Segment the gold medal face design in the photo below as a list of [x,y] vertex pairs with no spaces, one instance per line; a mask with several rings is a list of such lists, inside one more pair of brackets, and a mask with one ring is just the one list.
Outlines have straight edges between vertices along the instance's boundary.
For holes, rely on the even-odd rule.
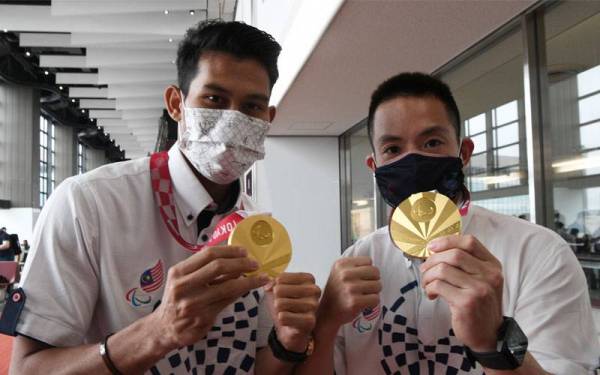
[[426,247],[431,240],[439,237],[461,233],[461,217],[457,206],[448,198],[442,194],[431,192],[415,193],[405,200],[394,210],[389,227],[390,235],[395,245],[409,256],[425,259],[430,255]]
[[246,218],[237,224],[230,236],[228,240],[228,245],[233,246],[239,246],[245,248],[248,252],[248,257],[257,261],[259,265],[259,269],[246,275],[256,275],[261,273],[265,273],[272,277],[276,277],[286,269],[291,259],[292,251],[291,242],[287,231],[282,224],[273,218],[267,215],[255,215]]

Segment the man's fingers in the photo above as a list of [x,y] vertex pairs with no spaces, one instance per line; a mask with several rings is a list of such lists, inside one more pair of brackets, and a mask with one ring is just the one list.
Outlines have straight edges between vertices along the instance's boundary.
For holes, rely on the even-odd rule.
[[459,268],[468,273],[473,274],[482,273],[482,265],[483,261],[475,257],[469,253],[460,249],[453,248],[442,252],[432,254],[420,267],[421,272],[425,273],[430,269],[441,263],[445,263],[452,266]]
[[366,256],[357,256],[355,257],[347,257],[339,259],[335,264],[334,267],[352,267],[367,266],[372,265],[372,260],[370,257]]
[[212,304],[216,302],[240,297],[251,290],[256,289],[263,286],[269,282],[269,278],[265,275],[260,276],[244,277],[226,281],[219,285],[209,287],[205,295],[205,300],[207,304]]
[[376,294],[380,293],[382,289],[382,285],[380,281],[362,281],[354,283],[350,286],[351,292],[355,294],[364,294],[362,295]]
[[301,285],[304,284],[315,284],[315,279],[313,275],[309,273],[281,273],[275,280],[277,284]]
[[203,267],[215,259],[226,258],[243,258],[247,257],[247,253],[245,249],[239,247],[223,246],[219,246],[215,247],[208,247],[191,256],[188,258],[172,267],[171,270],[175,272],[180,276],[189,274]]
[[303,313],[307,313],[315,311],[318,306],[318,300],[314,298],[302,298],[298,299],[286,298],[279,298],[274,301],[274,307],[277,312],[284,312]]
[[212,283],[221,277],[221,282],[228,279],[234,279],[246,273],[254,271],[258,269],[258,264],[252,259],[244,257],[245,258],[219,258],[215,259],[200,269],[186,275],[182,279],[183,285],[188,289],[196,290],[198,288]]
[[429,299],[434,299],[440,296],[444,297],[448,302],[448,297],[457,294],[460,289],[447,283],[447,282],[440,280],[435,280],[427,284],[424,288],[425,292]]
[[426,286],[435,280],[440,280],[458,288],[467,288],[476,280],[475,276],[471,275],[456,267],[445,263],[438,263],[438,264],[428,269],[422,276],[422,285]]
[[273,293],[276,298],[294,298],[315,297],[319,297],[321,292],[319,287],[314,284],[306,285],[296,285],[276,284],[273,288]]
[[482,260],[493,260],[497,259],[472,235],[452,235],[450,236],[441,237],[431,241],[427,246],[428,249],[436,253],[450,249],[455,248],[461,249]]
[[344,278],[346,276],[347,281],[354,280],[380,280],[380,272],[378,268],[373,266],[360,266],[345,270]]

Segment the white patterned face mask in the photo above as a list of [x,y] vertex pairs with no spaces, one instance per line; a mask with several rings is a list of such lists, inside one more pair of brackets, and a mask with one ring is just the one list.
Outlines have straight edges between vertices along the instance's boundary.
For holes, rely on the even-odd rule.
[[185,130],[180,125],[179,134],[179,148],[196,169],[206,178],[218,184],[228,184],[236,180],[256,161],[264,158],[264,141],[271,123],[244,114],[238,111],[200,108],[188,108],[184,106],[184,112]]

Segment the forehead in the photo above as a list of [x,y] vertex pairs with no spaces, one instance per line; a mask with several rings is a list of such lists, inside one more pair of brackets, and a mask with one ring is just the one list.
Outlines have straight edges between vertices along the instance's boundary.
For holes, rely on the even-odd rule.
[[377,108],[374,114],[373,121],[373,134],[401,133],[407,135],[418,132],[423,129],[435,125],[454,133],[454,128],[451,121],[446,107],[442,101],[433,97],[396,97],[381,103]]
[[255,91],[264,94],[270,94],[270,80],[266,68],[256,60],[248,58],[238,58],[230,54],[222,52],[205,52],[199,60],[196,77],[191,81],[190,90],[199,89],[203,86],[209,83],[217,83],[227,88],[238,87],[236,88]]

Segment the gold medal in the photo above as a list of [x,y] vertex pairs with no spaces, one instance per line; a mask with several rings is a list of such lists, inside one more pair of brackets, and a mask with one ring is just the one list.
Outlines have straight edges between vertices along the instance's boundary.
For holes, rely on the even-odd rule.
[[390,235],[395,245],[409,256],[424,259],[431,255],[425,246],[432,240],[439,237],[461,233],[461,217],[457,206],[445,195],[433,192],[415,193],[405,200],[394,210],[389,227]]
[[239,222],[232,232],[228,240],[228,245],[243,247],[248,251],[249,258],[256,260],[259,265],[259,269],[246,275],[256,275],[261,273],[265,273],[272,277],[276,277],[286,269],[291,259],[292,251],[291,242],[288,233],[282,224],[270,216],[266,215],[250,216]]

